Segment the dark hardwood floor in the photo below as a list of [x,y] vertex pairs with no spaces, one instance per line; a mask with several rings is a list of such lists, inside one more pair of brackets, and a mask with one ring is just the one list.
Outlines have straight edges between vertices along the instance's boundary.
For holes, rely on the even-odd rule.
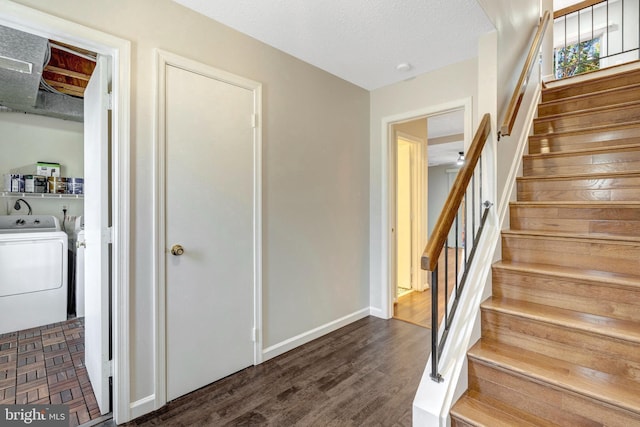
[[[412,421],[412,402],[429,354],[429,330],[405,322],[367,317],[255,367],[248,368],[176,400],[155,412],[132,421],[129,426],[314,426],[410,426]],[[109,421],[102,426],[113,426],[113,422]]]

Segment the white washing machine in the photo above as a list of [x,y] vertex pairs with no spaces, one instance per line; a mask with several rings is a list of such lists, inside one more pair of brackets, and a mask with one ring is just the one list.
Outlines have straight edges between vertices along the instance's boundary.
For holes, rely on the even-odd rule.
[[84,317],[85,297],[84,291],[85,287],[84,255],[85,249],[84,245],[85,239],[84,225],[83,216],[78,216],[75,221],[74,233],[76,245],[75,254],[75,278],[74,282],[75,288],[75,309],[77,317]]
[[68,235],[60,229],[58,218],[48,215],[11,215],[0,217],[0,333],[12,332],[67,320],[67,265]]

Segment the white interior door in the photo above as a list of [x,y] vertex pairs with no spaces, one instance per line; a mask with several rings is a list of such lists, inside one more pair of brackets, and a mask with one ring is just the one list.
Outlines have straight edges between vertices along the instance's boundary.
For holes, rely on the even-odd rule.
[[98,56],[96,67],[86,89],[84,97],[84,135],[85,221],[85,364],[101,413],[106,415],[110,410],[109,378],[110,374],[109,357],[109,261],[108,256],[110,237],[108,209],[109,194],[108,175],[108,94],[110,77],[109,57]]
[[255,111],[253,91],[217,78],[167,64],[165,70],[165,161],[166,312],[167,400],[171,400],[254,364],[254,333],[254,127],[252,117]]

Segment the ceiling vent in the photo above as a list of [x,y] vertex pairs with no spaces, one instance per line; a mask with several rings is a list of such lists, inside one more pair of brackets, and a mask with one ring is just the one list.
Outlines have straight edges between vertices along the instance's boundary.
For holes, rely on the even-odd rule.
[[43,68],[45,55],[47,51],[47,39],[27,33],[0,26],[0,83],[0,104],[12,107],[21,105],[34,107],[36,104],[39,86]]
[[0,25],[0,106],[4,107],[0,112],[17,111],[77,121],[83,121],[83,100],[57,93],[48,93],[40,90],[42,74],[46,59],[49,55],[48,39],[6,27]]

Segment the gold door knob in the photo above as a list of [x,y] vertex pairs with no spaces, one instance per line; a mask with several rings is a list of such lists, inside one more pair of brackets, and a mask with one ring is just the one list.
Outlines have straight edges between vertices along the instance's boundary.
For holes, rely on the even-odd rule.
[[184,249],[181,245],[177,244],[172,246],[171,251],[172,255],[177,256],[183,255],[184,253]]

